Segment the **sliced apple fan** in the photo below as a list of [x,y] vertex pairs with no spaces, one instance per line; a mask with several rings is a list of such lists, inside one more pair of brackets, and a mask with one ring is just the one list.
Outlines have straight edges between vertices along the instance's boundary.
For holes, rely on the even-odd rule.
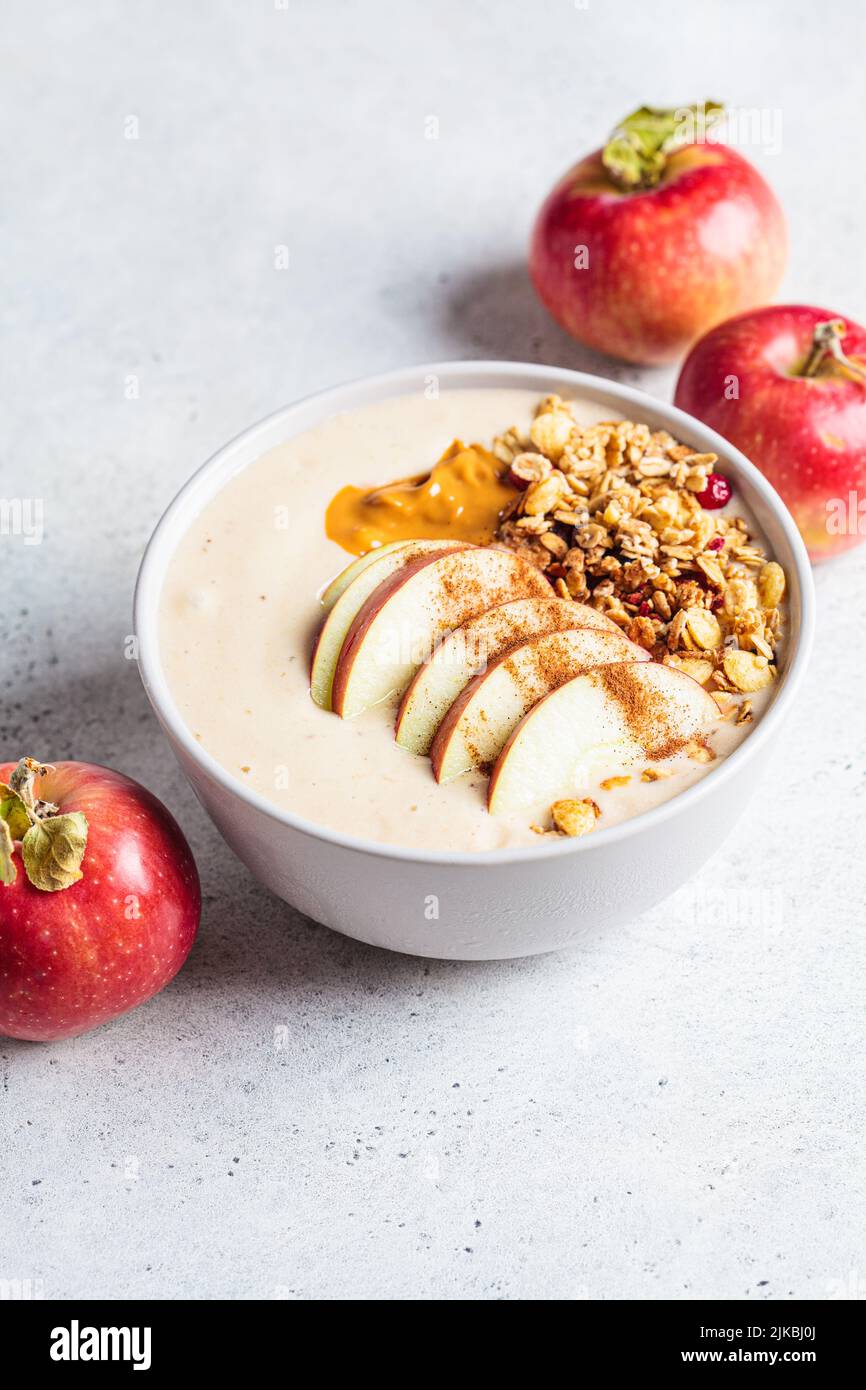
[[498,815],[545,803],[592,780],[604,767],[667,757],[701,735],[719,714],[710,694],[683,672],[654,662],[608,618],[588,606],[553,597],[548,582],[536,568],[510,551],[438,541],[398,542],[352,563],[321,595],[327,613],[312,657],[311,694],[318,704],[348,719],[387,699],[402,694],[396,722],[396,741],[409,752],[430,755],[435,777],[444,783],[473,768],[491,769],[487,807]]

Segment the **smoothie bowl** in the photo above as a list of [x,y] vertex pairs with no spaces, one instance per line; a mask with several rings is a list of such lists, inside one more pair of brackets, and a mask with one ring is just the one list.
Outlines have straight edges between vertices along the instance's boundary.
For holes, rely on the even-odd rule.
[[554,367],[468,362],[416,367],[336,388],[280,411],[227,445],[189,480],[159,523],[142,563],[134,602],[143,683],[164,730],[199,799],[232,849],[265,885],[317,921],[362,941],[411,954],[460,959],[502,958],[563,948],[587,929],[627,921],[675,890],[718,846],[748,800],[807,664],[814,619],[812,579],[804,547],[782,501],[745,457],[691,417],[627,387]]

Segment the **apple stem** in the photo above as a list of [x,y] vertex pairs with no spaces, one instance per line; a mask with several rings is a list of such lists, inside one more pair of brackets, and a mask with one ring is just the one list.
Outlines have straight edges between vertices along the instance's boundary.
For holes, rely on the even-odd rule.
[[842,348],[842,341],[847,331],[847,325],[843,319],[834,319],[819,323],[814,327],[812,347],[800,374],[808,378],[817,376],[821,365],[831,358],[841,366],[844,370],[860,380],[866,381],[866,369],[846,356]]
[[22,757],[9,777],[9,787],[20,799],[33,823],[41,819],[56,815],[58,807],[51,803],[35,798],[35,784],[37,778],[47,775],[53,768],[30,757]]

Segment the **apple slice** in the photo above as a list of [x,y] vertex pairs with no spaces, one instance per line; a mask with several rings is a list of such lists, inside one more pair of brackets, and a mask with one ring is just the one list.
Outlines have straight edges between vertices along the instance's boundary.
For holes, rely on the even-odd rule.
[[631,767],[634,763],[671,757],[692,740],[699,740],[719,717],[718,707],[707,691],[682,671],[653,662],[602,665],[565,683],[533,707],[519,723],[497,759],[488,787],[488,809],[495,815],[551,804],[560,796],[588,794],[603,772]]
[[445,637],[428,661],[419,669],[404,696],[398,714],[395,735],[400,746],[416,754],[427,754],[439,724],[469,681],[512,647],[537,634],[581,627],[607,630],[619,635],[621,631],[611,619],[587,605],[552,597],[515,600],[493,608],[464,624]]
[[[334,678],[332,699],[334,711],[347,719],[395,694],[401,694],[422,662],[428,659],[442,635],[491,607],[521,597],[550,597],[552,589],[540,571],[511,551],[474,547],[411,560],[377,587],[358,612],[343,643]],[[373,572],[372,566],[360,579]]]
[[[320,597],[321,606],[328,612],[350,583],[370,565],[385,555],[412,545],[413,541],[403,540],[391,542],[371,550],[348,565],[327,585]],[[445,547],[449,542],[441,542]]]
[[[311,664],[311,694],[314,701],[324,709],[330,709],[334,676],[343,642],[356,616],[370,596],[380,584],[407,564],[420,557],[432,558],[453,550],[466,548],[465,542],[420,540],[396,543],[361,559],[370,562],[358,568],[359,561],[349,565],[344,574],[354,569],[355,575],[333,603],[317,637]],[[339,575],[328,588],[332,589],[341,580]]]
[[583,628],[569,630],[540,634],[506,652],[484,671],[472,679],[448,711],[438,729],[430,749],[434,775],[439,783],[449,782],[472,767],[492,766],[518,722],[537,702],[566,681],[599,664],[649,661],[649,653],[626,638],[622,633]]

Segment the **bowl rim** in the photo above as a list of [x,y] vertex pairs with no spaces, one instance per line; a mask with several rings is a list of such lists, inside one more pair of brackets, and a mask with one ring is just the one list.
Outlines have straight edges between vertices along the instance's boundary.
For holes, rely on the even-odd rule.
[[[464,359],[416,364],[373,375],[357,377],[306,395],[244,429],[209,457],[186,481],[163,512],[144,551],[135,586],[133,612],[139,670],[148,698],[164,731],[210,781],[270,819],[318,841],[382,859],[464,867],[532,862],[559,856],[598,852],[658,827],[697,806],[754,760],[788,713],[806,671],[814,637],[816,605],[813,574],[803,540],[787,507],[770,483],[738,449],[695,417],[634,387],[601,376],[550,365],[509,361]],[[670,432],[699,443],[705,452],[717,452],[726,469],[743,477],[770,509],[789,546],[800,599],[800,625],[789,633],[786,667],[774,699],[753,730],[720,766],[691,786],[657,806],[588,837],[485,850],[439,850],[407,847],[344,834],[283,809],[236,779],[196,741],[172,697],[159,655],[159,605],[164,577],[174,550],[194,519],[227,482],[262,456],[264,447],[208,489],[213,475],[223,472],[237,454],[251,450],[257,437],[271,433],[278,424],[285,424],[287,440],[338,412],[409,392],[431,376],[442,389],[524,389],[564,387],[597,398],[603,396],[637,414],[641,409],[663,415]],[[320,418],[292,430],[291,423],[313,409]],[[201,493],[200,506],[178,523]],[[353,394],[365,397],[363,402],[346,403]]]

